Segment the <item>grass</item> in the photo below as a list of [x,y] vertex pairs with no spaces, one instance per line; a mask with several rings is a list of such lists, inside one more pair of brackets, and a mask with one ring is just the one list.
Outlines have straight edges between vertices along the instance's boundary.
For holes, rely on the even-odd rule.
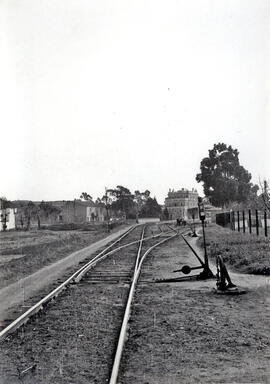
[[[107,226],[105,225],[83,226],[74,228],[75,226],[67,230],[67,226],[52,228],[53,230],[46,229],[42,230],[32,229],[29,231],[15,231],[0,232],[0,287],[5,286],[35,272],[42,267],[54,262],[107,236]],[[119,229],[120,226],[113,228],[112,232]]]
[[[258,236],[254,234],[236,232],[226,228],[224,228],[215,224],[211,224],[205,228],[207,249],[210,258],[215,259],[217,254],[221,254],[225,263],[233,268],[234,270],[245,273],[270,275],[270,242],[269,237],[265,237],[261,235]],[[203,240],[200,238],[200,245],[203,246]]]

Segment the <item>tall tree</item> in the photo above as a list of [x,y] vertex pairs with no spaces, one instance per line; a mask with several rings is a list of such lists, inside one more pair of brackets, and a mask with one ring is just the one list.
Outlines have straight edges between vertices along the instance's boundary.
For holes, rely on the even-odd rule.
[[111,208],[117,211],[121,211],[123,213],[128,217],[135,215],[135,209],[134,196],[130,191],[128,188],[119,185],[114,189],[109,189],[107,190],[108,196],[112,198],[112,201]]
[[31,222],[31,217],[36,214],[37,208],[37,206],[31,201],[29,201],[25,207],[24,209],[25,215],[27,219],[27,223],[26,230],[27,232],[30,228]]
[[82,192],[80,196],[80,199],[82,199],[86,201],[92,200],[92,197],[86,192]]
[[155,197],[154,198],[148,197],[148,198],[143,207],[142,208],[141,215],[144,217],[159,217],[161,213],[161,208],[157,201]]
[[169,213],[167,207],[165,207],[165,209],[163,211],[163,218],[166,220],[170,219],[169,218]]
[[141,192],[138,190],[137,189],[134,193],[134,201],[136,205],[137,209],[137,214],[139,214],[141,213],[143,208],[150,196],[150,191],[148,190],[143,191],[145,192]]
[[197,174],[196,177],[197,182],[202,182],[204,190],[205,196],[208,197],[211,203],[216,206],[228,207],[232,202],[243,202],[247,200],[251,192],[252,186],[251,179],[251,175],[244,167],[240,165],[238,156],[239,154],[238,150],[231,147],[223,143],[217,143],[219,144],[214,144],[213,149],[209,150],[209,156],[204,158],[200,164],[201,173]]

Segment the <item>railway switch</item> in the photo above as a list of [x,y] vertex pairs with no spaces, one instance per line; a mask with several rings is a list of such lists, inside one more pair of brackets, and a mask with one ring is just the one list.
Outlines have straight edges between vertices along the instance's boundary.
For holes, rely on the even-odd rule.
[[184,266],[180,269],[172,271],[175,273],[176,272],[181,272],[185,274],[189,274],[192,270],[201,269],[203,269],[203,266],[190,267],[191,266],[187,265]]
[[234,284],[233,284],[227,269],[221,255],[217,255],[216,259],[217,271],[217,284],[216,293],[231,294],[240,294],[245,293],[245,291],[241,289]]

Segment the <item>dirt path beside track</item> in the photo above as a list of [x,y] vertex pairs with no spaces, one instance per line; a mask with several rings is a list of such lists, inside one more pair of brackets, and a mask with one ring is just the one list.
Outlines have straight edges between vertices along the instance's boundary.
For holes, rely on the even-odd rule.
[[[217,295],[212,291],[216,284],[215,279],[205,281],[165,282],[159,283],[155,280],[178,277],[182,274],[171,272],[185,265],[195,266],[199,263],[181,237],[177,237],[167,244],[158,247],[145,259],[134,301],[129,326],[129,332],[125,346],[118,379],[118,384],[193,384],[197,383],[236,384],[263,384],[270,383],[270,341],[269,337],[270,321],[270,277],[235,274],[231,274],[233,282],[246,289],[247,294],[236,296]],[[86,281],[73,286],[41,313],[40,318],[34,318],[23,328],[3,341],[0,357],[3,381],[1,383],[19,383],[18,373],[36,364],[36,372],[29,372],[23,378],[24,383],[47,383],[52,381],[56,384],[69,383],[100,383],[108,382],[110,364],[103,351],[107,348],[114,350],[116,325],[120,317],[121,299],[127,295],[128,284],[122,282],[110,284],[100,281],[94,284],[98,290],[91,289]],[[110,277],[110,262],[117,266],[117,259],[106,259],[108,265],[105,269]],[[126,250],[122,255],[126,261],[130,252]],[[197,248],[199,255],[203,259],[203,252]],[[215,266],[210,262],[210,267],[216,272]],[[36,380],[36,376],[41,375],[42,380]],[[64,321],[59,317],[66,314]],[[83,291],[87,297],[82,296]]]
[[[270,277],[238,274],[231,273],[233,282],[246,289],[248,293],[238,296],[217,295],[212,291],[216,283],[215,279],[204,281],[190,281],[171,283],[153,283],[151,279],[163,279],[177,277],[181,274],[171,272],[186,264],[193,266],[199,265],[197,261],[184,244],[182,238],[177,238],[165,248],[159,249],[146,259],[132,314],[129,336],[126,344],[118,382],[122,384],[149,384],[210,383],[225,384],[270,383],[270,341],[269,337],[270,321]],[[210,262],[211,269],[216,273],[216,267]],[[197,248],[199,254],[203,259],[203,252]]]
[[82,261],[93,254],[98,250],[117,238],[126,231],[129,227],[127,227],[119,231],[111,234],[105,238],[98,241],[85,248],[81,249],[58,261],[43,268],[27,277],[20,280],[0,290],[0,323],[7,319],[15,306],[23,307],[26,301],[37,294],[38,292],[47,288],[64,275],[68,269],[79,264]]

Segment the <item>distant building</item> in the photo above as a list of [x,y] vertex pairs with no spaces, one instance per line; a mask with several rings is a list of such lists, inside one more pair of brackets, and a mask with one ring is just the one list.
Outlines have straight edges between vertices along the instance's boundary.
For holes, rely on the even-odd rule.
[[188,189],[183,188],[177,191],[169,190],[168,195],[165,199],[165,207],[167,208],[169,215],[169,219],[173,220],[178,218],[183,219],[188,219],[192,218],[193,211],[198,217],[197,207],[198,209],[198,193],[196,189],[192,189],[190,192]]
[[[106,211],[105,207],[95,203],[91,200],[82,200],[77,199],[73,200],[69,200],[49,201],[43,202],[46,209],[39,208],[42,202],[38,201],[34,202],[37,211],[30,212],[31,220],[31,225],[37,226],[38,216],[41,225],[53,225],[59,223],[81,223],[103,221],[106,219]],[[24,228],[28,219],[27,207],[28,201],[17,201],[13,203],[16,207],[15,227],[19,228]],[[9,220],[12,220],[11,216]]]
[[206,221],[209,222],[216,222],[216,214],[220,213],[222,210],[223,209],[219,207],[215,207],[212,205],[211,204],[207,198],[204,198],[203,200],[205,213],[206,215]]
[[88,207],[87,208],[87,221],[104,221],[107,216],[105,207],[98,206],[94,205],[96,206]]
[[98,206],[94,202],[90,200],[87,201],[75,200],[72,201],[66,201],[64,205],[61,208],[61,212],[59,215],[59,221],[64,223],[68,223],[100,221],[104,221],[106,213],[106,208]]
[[8,230],[16,228],[15,227],[15,222],[16,208],[7,208],[3,209],[0,209],[0,231]]

